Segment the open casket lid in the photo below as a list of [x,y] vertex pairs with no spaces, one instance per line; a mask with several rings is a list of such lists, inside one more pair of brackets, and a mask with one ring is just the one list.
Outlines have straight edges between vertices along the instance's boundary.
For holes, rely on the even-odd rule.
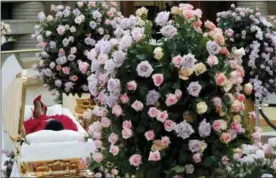
[[3,94],[2,103],[3,122],[5,129],[6,130],[13,141],[20,139],[23,133],[24,114],[25,108],[26,89],[27,77],[27,70],[22,70],[22,72],[17,75],[16,76],[9,84],[6,88]]

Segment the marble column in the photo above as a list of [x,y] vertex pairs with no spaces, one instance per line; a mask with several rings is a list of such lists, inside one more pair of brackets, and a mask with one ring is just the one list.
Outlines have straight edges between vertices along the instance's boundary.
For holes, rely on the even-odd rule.
[[238,7],[242,7],[254,9],[258,8],[262,15],[267,16],[268,14],[268,2],[266,1],[238,1],[237,4]]

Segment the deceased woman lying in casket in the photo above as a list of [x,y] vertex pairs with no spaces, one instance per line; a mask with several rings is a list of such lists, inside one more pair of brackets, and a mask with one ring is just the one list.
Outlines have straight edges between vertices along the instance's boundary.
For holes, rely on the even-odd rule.
[[77,126],[68,116],[64,115],[59,115],[47,116],[46,114],[47,110],[47,106],[41,101],[41,96],[39,96],[34,100],[33,105],[34,103],[33,119],[30,119],[24,122],[24,127],[27,135],[28,134],[42,130],[52,130],[56,131],[63,130],[69,130],[78,131]]

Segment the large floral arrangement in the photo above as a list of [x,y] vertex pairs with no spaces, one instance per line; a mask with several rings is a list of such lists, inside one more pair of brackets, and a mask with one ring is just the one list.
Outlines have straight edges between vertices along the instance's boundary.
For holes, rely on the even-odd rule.
[[[150,21],[145,20],[146,9],[139,9],[138,17],[133,16],[122,20],[118,25],[115,31],[119,38],[98,42],[95,48],[90,51],[92,58],[92,75],[88,78],[90,91],[100,106],[93,110],[100,117],[100,121],[95,122],[89,127],[89,132],[94,139],[97,150],[93,155],[91,169],[103,166],[108,176],[118,176],[155,177],[168,177],[179,176],[192,177],[203,176],[210,177],[215,167],[218,167],[222,156],[233,148],[247,142],[246,130],[243,124],[243,113],[245,96],[239,92],[242,88],[241,84],[244,73],[243,69],[236,60],[237,56],[231,55],[224,45],[224,38],[221,30],[209,21],[205,22],[205,27],[209,30],[205,33],[202,32],[200,18],[202,14],[201,10],[195,9],[190,4],[180,4],[179,7],[173,7],[171,12],[160,12],[154,22],[160,27],[161,39],[157,41],[152,38],[151,29],[152,25]],[[100,56],[105,56],[108,60],[102,61]],[[169,15],[173,15],[173,20],[169,20]],[[251,88],[246,87],[246,91],[250,92]]]
[[41,62],[38,68],[45,83],[49,88],[49,90],[59,91],[57,93],[69,93],[78,94],[88,92],[87,79],[90,69],[90,60],[88,59],[87,52],[92,48],[93,48],[97,41],[103,38],[109,39],[111,34],[112,36],[113,27],[112,27],[117,20],[121,18],[121,13],[116,10],[117,2],[94,2],[96,1],[86,2],[76,2],[76,8],[72,9],[68,6],[65,7],[61,5],[58,6],[52,5],[51,10],[54,14],[54,16],[50,15],[47,16],[42,12],[38,14],[39,22],[35,27],[36,31],[34,35],[39,43],[38,46],[42,48],[40,55],[41,57]]
[[226,39],[226,43],[229,48],[237,47],[238,48],[244,47],[245,56],[241,58],[239,63],[242,64],[245,70],[245,74],[244,82],[250,82],[253,84],[255,97],[261,99],[267,95],[272,92],[276,92],[276,80],[275,76],[276,72],[276,33],[272,29],[272,24],[263,16],[262,16],[260,12],[247,8],[236,8],[233,4],[230,10],[218,13],[217,16],[218,26],[223,29],[224,32],[227,37]]
[[232,156],[230,160],[226,155],[223,159],[222,162],[225,166],[229,177],[234,178],[242,177],[245,178],[273,178],[273,175],[276,175],[276,138],[269,138],[268,143],[264,144],[261,143],[261,130],[257,128],[255,133],[252,134],[253,139],[255,144],[244,144],[239,148],[235,148],[233,158]]

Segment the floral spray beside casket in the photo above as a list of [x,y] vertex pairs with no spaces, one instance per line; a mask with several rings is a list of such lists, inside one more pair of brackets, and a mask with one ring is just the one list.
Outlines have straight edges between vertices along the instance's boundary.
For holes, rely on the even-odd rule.
[[[137,15],[122,19],[115,31],[115,38],[100,41],[98,46],[89,52],[94,54],[92,61],[92,74],[88,79],[90,93],[95,97],[99,106],[95,112],[101,119],[90,126],[89,132],[94,139],[97,150],[93,155],[93,160],[90,168],[92,169],[102,166],[107,176],[146,177],[198,177],[202,176],[211,177],[215,168],[219,167],[221,158],[227,152],[231,152],[233,148],[249,141],[248,132],[244,125],[243,114],[245,96],[240,93],[242,80],[244,73],[243,69],[225,47],[224,37],[221,30],[209,21],[205,23],[206,33],[201,28],[201,11],[188,4],[181,4],[177,7],[172,7],[171,12],[160,12],[154,22],[160,27],[161,39],[157,41],[152,38],[152,22],[145,19],[147,12],[145,8],[139,9]],[[102,54],[110,59],[104,63],[100,63],[99,58]],[[168,20],[171,14],[173,20]],[[108,48],[104,44],[109,44]]]
[[90,71],[90,61],[87,55],[88,50],[94,47],[97,41],[103,38],[109,39],[112,34],[113,28],[117,20],[121,18],[121,13],[116,10],[117,2],[98,2],[92,1],[90,2],[77,2],[76,6],[73,10],[68,6],[65,7],[61,5],[56,6],[52,4],[51,10],[55,15],[48,15],[47,18],[43,12],[38,14],[39,22],[35,27],[35,33],[32,37],[36,37],[39,46],[42,50],[39,55],[41,57],[41,61],[38,67],[46,87],[54,93],[59,93],[61,98],[62,93],[70,94],[71,93],[74,95],[88,92],[87,81],[87,77]]

